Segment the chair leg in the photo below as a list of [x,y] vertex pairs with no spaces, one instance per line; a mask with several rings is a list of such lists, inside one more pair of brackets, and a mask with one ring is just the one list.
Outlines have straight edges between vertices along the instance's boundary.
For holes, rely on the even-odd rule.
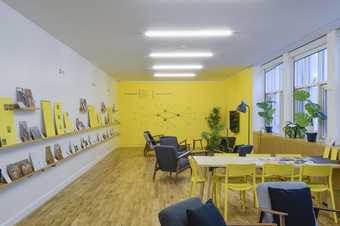
[[205,186],[204,181],[201,186],[200,193],[200,199],[203,200],[204,190]]
[[[330,197],[333,210],[334,209],[336,209],[335,203],[334,192],[331,186],[330,191]],[[337,223],[338,223],[337,213],[333,212],[334,222]]]
[[196,182],[191,182],[191,188],[190,197],[195,197],[196,190],[196,186],[197,186]]
[[147,143],[146,142],[144,149],[144,156],[146,157],[147,156],[147,152],[149,147]]
[[157,162],[156,160],[155,165],[153,176],[153,182],[155,180],[157,169],[158,171]]
[[228,218],[228,189],[225,189],[224,200],[224,218],[226,222]]

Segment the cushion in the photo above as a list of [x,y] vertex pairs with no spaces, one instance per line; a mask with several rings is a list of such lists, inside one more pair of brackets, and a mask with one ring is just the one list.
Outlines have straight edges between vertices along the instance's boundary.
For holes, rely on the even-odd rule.
[[180,202],[170,206],[160,211],[159,215],[159,219],[161,226],[187,226],[188,224],[187,215],[186,211],[188,210],[186,209],[195,209],[200,207],[203,205],[200,199],[198,198],[192,198]]
[[[269,187],[268,189],[271,201],[271,205],[273,210],[284,212],[289,214],[286,217],[286,226],[315,226],[316,224],[315,217],[313,209],[313,205],[311,197],[311,193],[309,188],[295,189],[285,189],[275,188]],[[274,222],[279,225],[279,217],[276,215],[274,215]]]
[[207,203],[200,207],[195,209],[189,209],[187,210],[188,222],[188,226],[226,226],[223,216],[220,213],[211,200],[210,199]]

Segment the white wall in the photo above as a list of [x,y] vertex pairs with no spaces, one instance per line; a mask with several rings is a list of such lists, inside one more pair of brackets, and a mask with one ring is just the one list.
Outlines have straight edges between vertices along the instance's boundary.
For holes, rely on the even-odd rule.
[[[87,125],[87,114],[79,114],[79,97],[87,98],[88,102],[95,105],[96,109],[100,110],[100,104],[103,100],[107,105],[115,104],[115,81],[109,76],[72,50],[54,38],[37,26],[0,1],[0,78],[0,96],[15,98],[15,87],[31,88],[37,104],[43,99],[54,101],[60,101],[63,105],[63,111],[69,112],[72,122],[79,116]],[[33,176],[0,191],[0,225],[12,225],[49,199],[69,183],[84,172],[116,147],[114,140],[81,154],[45,172]],[[64,150],[68,147],[69,141],[78,142],[81,136],[62,138],[48,142],[36,144],[22,148],[0,151],[0,167],[4,170],[7,164],[21,160],[28,157],[29,152],[38,152],[43,154],[45,145],[61,144]],[[16,122],[23,120],[27,121],[30,126],[42,126],[41,113],[37,111],[32,113],[15,113]],[[58,74],[60,68],[65,74]],[[91,133],[95,135],[96,131]]]

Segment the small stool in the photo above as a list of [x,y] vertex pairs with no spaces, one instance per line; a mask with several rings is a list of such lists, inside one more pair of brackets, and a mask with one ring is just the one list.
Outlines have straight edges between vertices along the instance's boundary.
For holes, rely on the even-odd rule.
[[201,149],[202,150],[204,150],[203,146],[202,139],[193,139],[193,150],[196,150],[196,142],[199,142]]

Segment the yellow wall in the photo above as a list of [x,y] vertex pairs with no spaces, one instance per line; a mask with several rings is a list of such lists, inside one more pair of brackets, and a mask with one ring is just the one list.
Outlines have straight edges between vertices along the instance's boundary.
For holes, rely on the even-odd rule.
[[[208,130],[207,124],[205,119],[208,115],[213,107],[220,107],[224,124],[228,119],[226,112],[230,110],[235,110],[241,100],[245,100],[250,104],[252,100],[252,69],[246,69],[229,78],[224,81],[208,82],[141,82],[127,81],[118,83],[118,107],[119,112],[118,116],[121,123],[120,128],[120,136],[119,140],[120,146],[141,146],[145,144],[143,136],[143,131],[148,130],[153,134],[175,135],[182,139],[187,139],[190,141],[195,138],[199,138],[202,131]],[[241,114],[241,132],[238,134],[237,143],[247,143],[247,120],[246,115]]]
[[[226,111],[228,112],[232,110],[235,110],[243,99],[250,107],[250,111],[252,112],[253,90],[253,83],[252,76],[253,72],[252,68],[248,68],[235,75],[228,78],[224,81],[225,93],[225,103]],[[237,144],[246,144],[248,139],[248,112],[246,113],[240,113],[240,134],[235,134],[237,137]],[[229,114],[227,114],[227,122],[229,122]],[[252,133],[251,131],[250,141],[252,142]],[[230,131],[228,135],[233,135]],[[250,125],[252,129],[252,120]],[[230,123],[227,123],[228,128]],[[250,118],[252,119],[252,115]]]
[[118,97],[119,119],[121,121],[120,132],[120,146],[144,145],[143,131],[148,130],[153,134],[175,135],[182,139],[188,139],[199,138],[202,131],[207,130],[207,126],[205,118],[214,106],[223,107],[224,103],[224,87],[222,82],[120,82],[118,85]]

